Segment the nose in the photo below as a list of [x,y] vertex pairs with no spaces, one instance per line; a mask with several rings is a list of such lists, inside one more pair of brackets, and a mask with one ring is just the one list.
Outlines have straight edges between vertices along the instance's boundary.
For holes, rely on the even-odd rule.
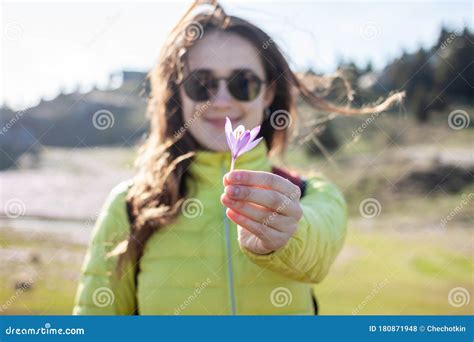
[[225,80],[221,79],[222,80],[219,80],[217,93],[214,95],[211,101],[211,105],[215,107],[217,109],[228,109],[231,105],[232,101],[232,97],[227,88]]

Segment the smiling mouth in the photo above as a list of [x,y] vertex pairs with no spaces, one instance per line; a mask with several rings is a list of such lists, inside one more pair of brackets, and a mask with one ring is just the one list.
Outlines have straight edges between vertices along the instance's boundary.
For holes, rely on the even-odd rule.
[[[225,118],[211,119],[205,118],[204,120],[212,125],[216,127],[223,128],[225,125],[226,120]],[[235,119],[231,119],[232,123],[236,122],[241,120],[242,117],[239,117]]]

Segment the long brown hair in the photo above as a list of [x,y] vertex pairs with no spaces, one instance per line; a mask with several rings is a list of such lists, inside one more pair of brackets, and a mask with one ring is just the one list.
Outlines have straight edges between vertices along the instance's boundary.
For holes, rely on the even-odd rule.
[[[397,93],[390,96],[378,105],[359,108],[336,105],[315,94],[307,88],[290,68],[286,59],[275,42],[263,31],[247,21],[237,17],[227,15],[215,0],[207,4],[212,9],[195,13],[203,5],[197,0],[188,10],[171,32],[161,51],[157,65],[148,74],[151,85],[151,92],[147,110],[147,115],[151,123],[149,136],[140,148],[136,164],[138,171],[128,192],[127,201],[132,219],[130,235],[127,240],[118,245],[113,254],[119,254],[119,268],[128,259],[135,265],[139,262],[148,239],[160,228],[168,224],[177,217],[188,190],[185,186],[185,178],[191,176],[187,170],[200,146],[185,127],[178,90],[179,84],[183,77],[183,65],[189,49],[202,35],[211,30],[219,30],[240,35],[249,41],[260,53],[268,82],[275,88],[275,96],[269,108],[271,113],[278,111],[281,120],[297,121],[295,99],[298,94],[313,107],[327,112],[348,115],[364,114],[383,111],[402,99],[404,93]],[[263,136],[269,151],[269,155],[284,154],[292,125],[281,129],[275,129],[268,116],[262,124],[259,136]]]

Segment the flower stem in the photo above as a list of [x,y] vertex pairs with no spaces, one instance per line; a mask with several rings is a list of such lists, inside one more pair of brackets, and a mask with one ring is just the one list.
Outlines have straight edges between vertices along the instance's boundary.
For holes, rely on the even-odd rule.
[[231,173],[233,171],[235,162],[235,159],[232,159],[230,171]]

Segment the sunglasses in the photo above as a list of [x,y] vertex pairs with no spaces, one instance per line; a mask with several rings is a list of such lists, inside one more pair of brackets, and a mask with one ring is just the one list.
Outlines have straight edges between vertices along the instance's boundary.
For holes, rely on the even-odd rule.
[[262,85],[266,82],[251,70],[247,69],[236,69],[227,77],[215,77],[210,69],[196,69],[190,73],[183,82],[184,89],[187,96],[191,99],[198,102],[208,101],[217,94],[220,80],[225,80],[226,82],[227,89],[234,98],[240,101],[251,101],[257,98],[260,93]]

